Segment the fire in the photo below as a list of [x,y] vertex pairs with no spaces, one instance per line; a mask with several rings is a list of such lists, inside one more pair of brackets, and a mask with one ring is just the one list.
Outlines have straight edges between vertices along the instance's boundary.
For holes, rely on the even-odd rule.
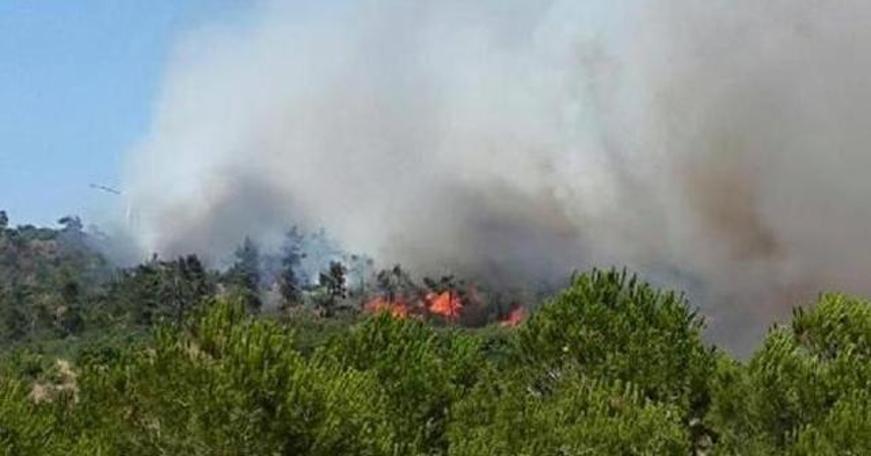
[[455,323],[459,319],[464,308],[464,302],[457,290],[449,290],[441,292],[430,292],[424,295],[420,294],[410,300],[400,295],[392,299],[383,295],[376,296],[363,304],[363,311],[370,313],[388,312],[392,317],[403,319],[413,316],[422,317],[427,314],[436,315]]
[[367,312],[374,313],[378,313],[385,312],[389,313],[393,318],[404,319],[409,316],[409,308],[404,299],[399,298],[392,301],[380,296],[378,296],[364,304],[364,308]]
[[458,320],[463,308],[463,303],[459,296],[456,292],[451,290],[440,293],[429,293],[426,297],[426,302],[427,308],[431,313],[436,314],[451,320]]
[[515,306],[511,311],[507,317],[500,321],[500,325],[504,327],[516,327],[526,318],[527,314],[525,309],[521,306]]

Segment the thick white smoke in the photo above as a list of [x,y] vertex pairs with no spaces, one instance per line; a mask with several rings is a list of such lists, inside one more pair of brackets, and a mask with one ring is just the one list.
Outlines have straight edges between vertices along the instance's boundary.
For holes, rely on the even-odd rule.
[[857,0],[693,1],[689,0],[587,1],[456,0],[454,1],[269,2],[238,23],[195,31],[180,43],[168,68],[150,135],[131,154],[128,187],[143,248],[168,254],[191,251],[221,256],[248,234],[268,239],[294,223],[325,227],[349,248],[425,271],[446,268],[499,280],[539,280],[563,275],[573,268],[617,264],[692,286],[715,329],[735,340],[748,340],[782,311],[824,288],[870,293],[871,256],[865,234],[871,232],[871,181],[865,177],[871,161],[871,4]]

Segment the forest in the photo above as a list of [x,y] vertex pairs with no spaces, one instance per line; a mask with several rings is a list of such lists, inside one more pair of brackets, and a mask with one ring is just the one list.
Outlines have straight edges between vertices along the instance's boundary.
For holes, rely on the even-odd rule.
[[132,267],[116,267],[99,248],[100,240],[76,217],[64,217],[57,228],[9,225],[9,218],[0,211],[0,446],[7,455],[338,455],[575,455],[598,454],[792,455],[871,454],[871,304],[866,298],[824,293],[815,303],[796,303],[791,321],[773,327],[751,357],[742,360],[704,340],[704,316],[678,291],[660,290],[624,269],[602,269],[575,273],[562,289],[548,292],[491,289],[459,277],[417,278],[399,266],[377,271],[371,259],[330,250],[323,234],[290,229],[279,254],[265,254],[254,241],[244,238],[226,268],[212,269],[194,254],[171,259],[155,257]]

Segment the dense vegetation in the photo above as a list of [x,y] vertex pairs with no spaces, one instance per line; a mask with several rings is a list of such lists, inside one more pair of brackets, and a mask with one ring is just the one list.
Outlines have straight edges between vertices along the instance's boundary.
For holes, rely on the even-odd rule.
[[[594,271],[576,276],[567,288],[546,301],[517,328],[494,325],[472,328],[425,318],[399,318],[387,311],[368,316],[342,310],[345,268],[329,264],[321,288],[309,291],[289,268],[276,275],[282,302],[313,301],[310,305],[286,305],[272,313],[263,311],[263,293],[252,293],[256,246],[244,242],[234,266],[223,274],[204,270],[194,256],[166,262],[156,259],[132,269],[112,272],[91,249],[44,248],[37,253],[32,242],[64,244],[63,231],[5,228],[0,245],[5,340],[10,342],[0,366],[0,446],[6,454],[71,455],[231,454],[496,455],[665,454],[871,454],[871,303],[839,294],[823,295],[814,307],[796,310],[791,324],[774,328],[752,358],[743,363],[702,341],[703,322],[681,295],[659,291],[622,271]],[[67,311],[79,316],[75,325],[64,324]],[[21,316],[27,324],[18,326],[9,314]]]

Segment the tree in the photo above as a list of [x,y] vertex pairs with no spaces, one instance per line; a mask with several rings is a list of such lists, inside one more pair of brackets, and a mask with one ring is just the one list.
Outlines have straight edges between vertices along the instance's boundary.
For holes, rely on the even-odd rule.
[[349,282],[353,277],[357,282],[349,287],[349,295],[353,297],[358,297],[365,298],[367,294],[367,280],[371,278],[374,265],[374,260],[368,256],[362,255],[352,254],[345,257],[348,264]]
[[72,251],[80,251],[86,248],[86,234],[84,231],[84,226],[80,218],[76,216],[67,216],[62,218],[57,222],[64,227],[58,233],[58,240],[65,250]]
[[177,325],[182,324],[187,314],[207,296],[211,293],[210,287],[204,267],[197,256],[192,254],[185,257],[180,257],[174,262],[162,265],[169,275],[167,283],[170,287],[170,292],[172,297],[174,320]]
[[84,320],[81,314],[82,302],[82,292],[80,284],[74,279],[68,278],[62,287],[61,294],[62,306],[55,310],[55,323],[61,335],[65,336],[79,333],[83,328]]
[[335,311],[339,299],[343,299],[347,296],[346,277],[346,267],[340,262],[332,261],[327,273],[321,273],[319,283],[325,289],[326,295],[321,304],[321,310],[325,316],[331,316]]
[[132,269],[122,271],[119,278],[111,284],[109,293],[112,304],[118,307],[123,312],[131,312],[135,323],[146,326],[156,324],[161,320],[162,306],[165,305],[162,294],[162,282],[160,262],[156,256],[148,262],[139,265]]
[[163,261],[155,257],[148,262],[131,269],[121,271],[119,277],[108,285],[107,298],[108,305],[115,310],[116,314],[132,314],[134,320],[137,324],[149,326],[159,323],[167,323],[182,324],[189,313],[214,292],[214,285],[203,265],[196,255],[189,255],[172,261]]
[[[746,376],[747,388],[727,397],[724,393],[713,396],[722,421],[729,424],[719,431],[724,436],[723,443],[730,445],[728,454],[748,454],[747,442],[762,441],[775,449],[769,453],[808,454],[868,454],[871,449],[871,345],[871,301],[840,294],[826,294],[821,296],[815,306],[809,309],[796,308],[791,324],[773,328],[761,347],[747,365]],[[728,403],[739,404],[747,411],[736,419],[724,420],[734,414],[721,413],[736,408]]]
[[260,272],[260,257],[259,248],[254,241],[247,236],[240,247],[236,250],[235,255],[236,261],[228,272],[229,282],[239,292],[249,311],[255,312],[259,311],[262,305],[259,292],[261,279]]
[[2,319],[2,333],[4,341],[20,341],[29,335],[33,326],[32,321],[32,317],[28,311],[27,303],[31,300],[32,289],[21,284],[13,283],[8,292],[3,292],[0,301],[0,319]]
[[297,227],[293,227],[285,236],[285,243],[281,260],[281,268],[278,279],[279,289],[281,295],[285,306],[291,306],[300,303],[302,298],[302,287],[297,272],[305,255],[303,251],[303,245],[304,237]]
[[7,228],[8,226],[9,221],[7,213],[4,211],[0,210],[0,232],[1,232]]
[[540,308],[517,332],[519,364],[538,365],[546,372],[558,372],[566,366],[579,365],[589,376],[632,383],[650,400],[667,401],[679,405],[688,420],[704,415],[708,400],[707,379],[711,376],[714,364],[713,354],[700,338],[704,321],[689,307],[683,295],[658,290],[634,276],[613,269],[608,271],[597,270],[575,277],[571,286]]
[[379,271],[376,275],[375,279],[377,289],[390,301],[394,301],[399,297],[414,294],[418,294],[422,295],[421,291],[413,281],[407,272],[403,270],[401,265],[397,264],[392,268]]
[[84,226],[80,218],[76,216],[65,216],[58,220],[58,224],[63,225],[63,231],[70,232],[75,232],[77,233],[83,230]]
[[547,380],[546,391],[532,388],[517,375],[498,375],[479,383],[466,397],[453,407],[448,432],[451,444],[449,454],[453,456],[470,456],[484,454],[515,455],[654,455],[707,454],[691,450],[689,435],[678,410],[671,404],[649,401],[641,394],[636,386],[618,381],[595,379],[584,375],[581,369],[570,368]]
[[192,254],[180,260],[182,276],[188,286],[188,290],[192,301],[199,301],[212,293],[212,285],[209,281],[209,278],[204,266],[196,254]]

